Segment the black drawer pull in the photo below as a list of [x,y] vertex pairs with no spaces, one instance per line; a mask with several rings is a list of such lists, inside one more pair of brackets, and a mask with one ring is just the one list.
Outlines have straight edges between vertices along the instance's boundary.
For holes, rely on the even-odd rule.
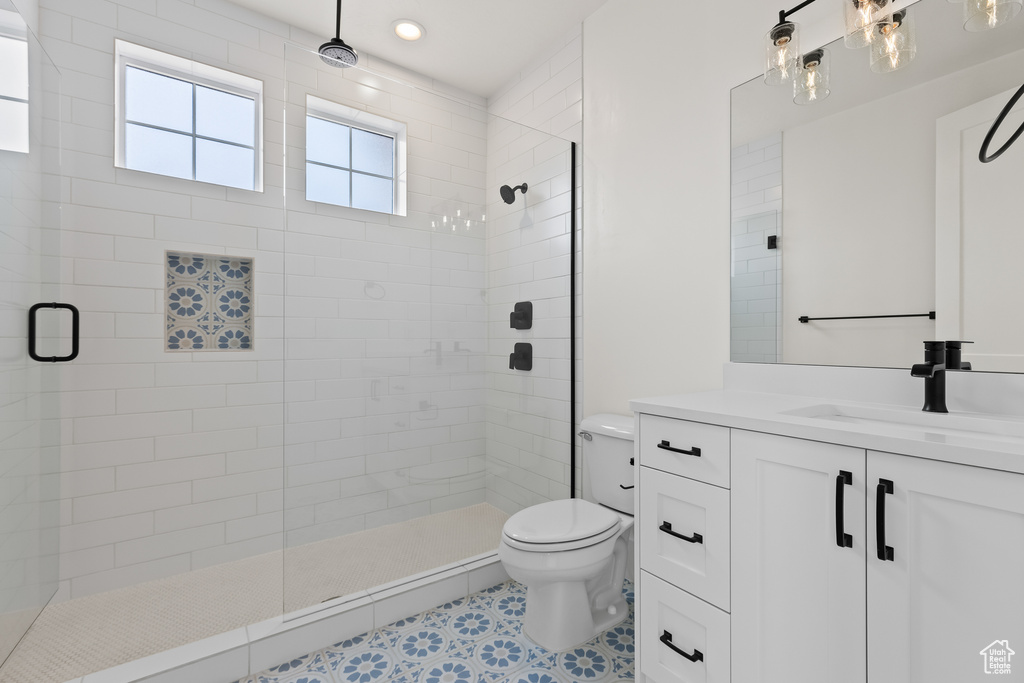
[[701,449],[695,446],[688,450],[672,447],[668,440],[662,440],[657,446],[658,448],[681,454],[690,455],[697,457],[701,457]]
[[884,561],[894,561],[894,548],[886,545],[885,532],[886,532],[885,515],[885,494],[893,494],[894,490],[894,485],[891,480],[879,479],[876,490],[876,531],[877,553],[878,559]]
[[672,634],[664,630],[659,639],[662,643],[669,647],[672,651],[692,662],[704,661],[703,653],[695,649],[692,655],[687,653],[675,646],[672,642]]
[[843,547],[852,548],[853,544],[852,535],[844,532],[844,511],[845,507],[844,502],[845,487],[852,484],[852,473],[847,471],[840,471],[836,478],[836,542],[839,547]]
[[695,532],[692,536],[686,536],[673,531],[671,523],[665,521],[661,525],[658,529],[672,536],[691,543],[703,543],[703,536],[700,534]]
[[620,488],[624,490],[629,490],[635,488],[635,485],[627,486],[620,484]]

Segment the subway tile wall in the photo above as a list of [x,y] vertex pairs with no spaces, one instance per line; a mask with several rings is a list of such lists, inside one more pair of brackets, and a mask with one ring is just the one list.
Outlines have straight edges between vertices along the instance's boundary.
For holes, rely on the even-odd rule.
[[[486,111],[577,140],[581,130],[581,51],[578,31],[489,102],[364,55],[369,71],[320,68],[291,43],[316,47],[322,39],[222,0],[41,0],[40,23],[45,44],[64,74],[64,197],[62,245],[65,297],[83,309],[82,357],[63,371],[61,598],[76,597],[432,512],[487,500],[508,510],[568,493],[568,411],[555,401],[568,399],[568,334],[554,320],[567,314],[567,282],[568,216],[555,199],[567,193],[567,155],[532,135],[489,123]],[[113,162],[113,43],[118,37],[265,81],[265,191],[259,194],[115,168]],[[391,217],[304,202],[300,155],[286,150],[300,130],[295,113],[310,88],[348,105],[407,122],[409,134],[409,217]],[[245,354],[168,353],[163,349],[164,257],[166,250],[253,258],[256,345]],[[542,370],[528,378],[509,376],[504,345],[487,337],[507,314],[504,297],[533,299],[543,315],[533,333]],[[481,223],[496,205],[497,187],[516,176],[531,183],[531,229]],[[479,222],[456,234],[437,229],[436,221],[463,209]],[[489,386],[485,371],[500,369]]]
[[[59,142],[57,125],[41,107],[28,107],[28,148],[18,144],[16,153],[0,143],[0,464],[0,508],[3,512],[3,523],[0,527],[0,661],[7,657],[54,593],[58,579],[58,501],[57,448],[60,437],[60,406],[42,391],[58,382],[58,365],[31,361],[27,353],[28,311],[35,303],[59,301],[60,264],[54,256],[54,229],[59,223]],[[27,37],[28,102],[56,101],[59,96],[59,77],[30,32]],[[37,311],[37,354],[47,357],[69,353],[70,343],[55,344],[57,320],[71,318],[67,313],[44,308]],[[25,29],[25,23],[7,4],[0,11],[0,22],[8,29]],[[31,15],[26,11],[30,31],[35,27]],[[3,126],[12,127],[12,117],[8,117]],[[7,61],[0,69],[13,69]],[[13,147],[7,135],[3,141]]]
[[[288,547],[484,502],[485,467],[483,349],[485,345],[485,234],[482,227],[487,144],[487,114],[483,102],[460,99],[397,82],[385,76],[326,67],[317,55],[288,46],[285,54],[287,91],[287,200],[285,239],[285,384],[286,388],[284,521]],[[366,213],[306,201],[304,183],[305,101],[309,94],[407,123],[409,144],[408,217]]]
[[[781,362],[781,342],[782,214],[782,136],[780,132],[732,149],[731,248],[731,362]],[[779,249],[768,249],[768,238],[771,234],[778,236]]]
[[[582,221],[578,208],[570,207],[571,160],[568,141],[582,143],[582,27],[577,27],[554,46],[550,55],[524,67],[517,78],[491,98],[488,110],[503,119],[491,120],[487,176],[488,321],[490,345],[487,358],[487,501],[510,513],[539,502],[569,497],[569,447],[577,451],[577,493],[581,492],[580,450],[575,435],[581,415],[581,379],[577,379],[576,425],[570,424],[570,210],[577,210],[576,272],[577,292],[577,377],[582,379]],[[532,342],[534,351],[533,371],[526,373],[508,369],[508,356],[516,342]],[[508,317],[516,301],[533,301],[534,321],[532,330],[510,330]],[[504,204],[497,189],[502,185],[518,186],[525,181],[530,188],[511,205]],[[582,148],[577,148],[577,207],[582,205]]]

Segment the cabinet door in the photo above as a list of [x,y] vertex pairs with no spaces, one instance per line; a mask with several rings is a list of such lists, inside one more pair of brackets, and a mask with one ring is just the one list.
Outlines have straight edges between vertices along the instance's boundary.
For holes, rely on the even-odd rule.
[[[868,586],[869,680],[873,683],[924,683],[983,680],[989,671],[1004,675],[1001,680],[1024,681],[1024,476],[972,467],[875,452],[868,453],[869,547],[867,566]],[[884,545],[891,549],[891,560],[878,559],[878,526],[879,498],[884,504]],[[1017,657],[993,652],[1001,649],[1021,652]],[[1001,655],[1012,669],[999,671]],[[993,645],[992,659],[981,653]],[[891,482],[891,494],[885,482]]]
[[[732,625],[733,679],[745,683],[849,683],[865,681],[865,456],[864,450],[738,430],[732,430]],[[837,545],[837,502],[842,502],[843,532],[851,536],[849,547]],[[849,485],[843,473],[850,473]]]

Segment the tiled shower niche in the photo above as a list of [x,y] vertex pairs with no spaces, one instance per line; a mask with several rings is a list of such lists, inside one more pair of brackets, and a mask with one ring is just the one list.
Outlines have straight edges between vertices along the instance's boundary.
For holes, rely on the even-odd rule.
[[253,346],[253,285],[254,263],[252,258],[168,251],[165,258],[166,274],[165,305],[165,350],[171,352],[252,350]]

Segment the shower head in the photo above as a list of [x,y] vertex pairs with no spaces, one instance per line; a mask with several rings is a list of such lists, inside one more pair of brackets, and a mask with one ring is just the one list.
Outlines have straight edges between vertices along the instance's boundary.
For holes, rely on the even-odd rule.
[[345,43],[340,37],[341,9],[342,0],[338,0],[337,4],[336,27],[336,36],[326,43],[320,46],[318,51],[323,62],[331,66],[343,68],[354,66],[358,63],[358,54],[355,49]]
[[504,184],[500,189],[501,197],[506,204],[513,204],[515,200],[515,193],[517,190],[521,190],[524,196],[528,189],[528,185],[524,183],[514,188]]
[[355,66],[358,61],[358,54],[354,49],[338,37],[336,37],[320,46],[319,51],[322,60],[329,65],[341,68],[345,68]]

